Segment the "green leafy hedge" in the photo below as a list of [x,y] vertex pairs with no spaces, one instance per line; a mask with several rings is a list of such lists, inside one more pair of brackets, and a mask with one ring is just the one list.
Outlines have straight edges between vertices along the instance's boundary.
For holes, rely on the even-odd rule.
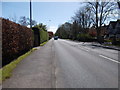
[[40,31],[40,43],[42,43],[46,41],[48,41],[49,38],[48,33],[47,31],[41,30]]
[[40,44],[49,40],[49,35],[47,31],[47,29],[46,31],[44,26],[46,25],[40,24],[39,24],[33,27],[32,28],[34,32],[34,46],[39,46]]
[[81,33],[82,34],[78,34],[77,37],[79,41],[85,42],[89,42],[93,41],[93,36],[92,38],[89,34],[85,34]]
[[11,21],[1,18],[0,19],[2,19],[2,64],[3,66],[9,63],[21,55],[25,53],[33,47],[33,34],[32,29],[28,28],[24,26],[22,26],[19,24],[17,24]]

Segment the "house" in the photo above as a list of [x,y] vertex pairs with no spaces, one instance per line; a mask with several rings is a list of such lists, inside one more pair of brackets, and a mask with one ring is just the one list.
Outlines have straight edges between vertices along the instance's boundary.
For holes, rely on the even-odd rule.
[[116,20],[118,21],[110,21],[107,31],[107,37],[109,38],[113,38],[115,35],[116,38],[120,38],[120,20]]
[[[94,26],[90,28],[88,33],[90,33],[88,34],[94,37],[98,36],[97,35],[97,32],[95,27]],[[106,25],[102,26],[101,27],[100,36],[103,36],[107,34],[107,30],[108,26]]]
[[50,40],[53,36],[54,35],[52,31],[48,31],[49,37]]
[[89,30],[89,32],[88,32],[90,36],[95,37],[97,36],[97,33],[95,27],[91,27]]

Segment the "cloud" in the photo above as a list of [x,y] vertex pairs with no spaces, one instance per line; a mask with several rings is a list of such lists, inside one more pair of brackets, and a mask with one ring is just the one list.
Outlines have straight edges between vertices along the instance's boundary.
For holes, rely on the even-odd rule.
[[50,26],[48,29],[48,31],[53,31],[51,32],[55,33],[58,27],[56,26]]

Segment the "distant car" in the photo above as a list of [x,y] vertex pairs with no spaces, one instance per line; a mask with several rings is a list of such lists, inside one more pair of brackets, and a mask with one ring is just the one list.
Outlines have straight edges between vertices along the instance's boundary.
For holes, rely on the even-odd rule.
[[54,36],[54,40],[58,40],[58,36]]

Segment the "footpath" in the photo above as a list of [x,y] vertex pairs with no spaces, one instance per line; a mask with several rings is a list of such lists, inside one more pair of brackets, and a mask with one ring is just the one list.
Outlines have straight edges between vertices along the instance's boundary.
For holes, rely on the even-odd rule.
[[37,47],[38,50],[35,51],[19,63],[15,69],[14,69],[11,77],[3,82],[2,86],[3,90],[5,89],[3,88],[54,88],[55,86],[55,80],[54,67],[55,69],[53,61],[54,55],[53,47],[52,43],[53,45],[53,40],[50,40],[47,44],[41,47]]
[[[95,42],[85,42],[73,41],[81,44],[86,44],[94,46],[106,48],[116,50],[120,51],[120,47],[114,46],[109,46]],[[68,40],[71,41],[73,40]]]
[[109,46],[102,44],[98,44],[100,43],[93,42],[92,45],[95,46],[106,48],[116,50],[120,51],[120,47],[114,46]]

